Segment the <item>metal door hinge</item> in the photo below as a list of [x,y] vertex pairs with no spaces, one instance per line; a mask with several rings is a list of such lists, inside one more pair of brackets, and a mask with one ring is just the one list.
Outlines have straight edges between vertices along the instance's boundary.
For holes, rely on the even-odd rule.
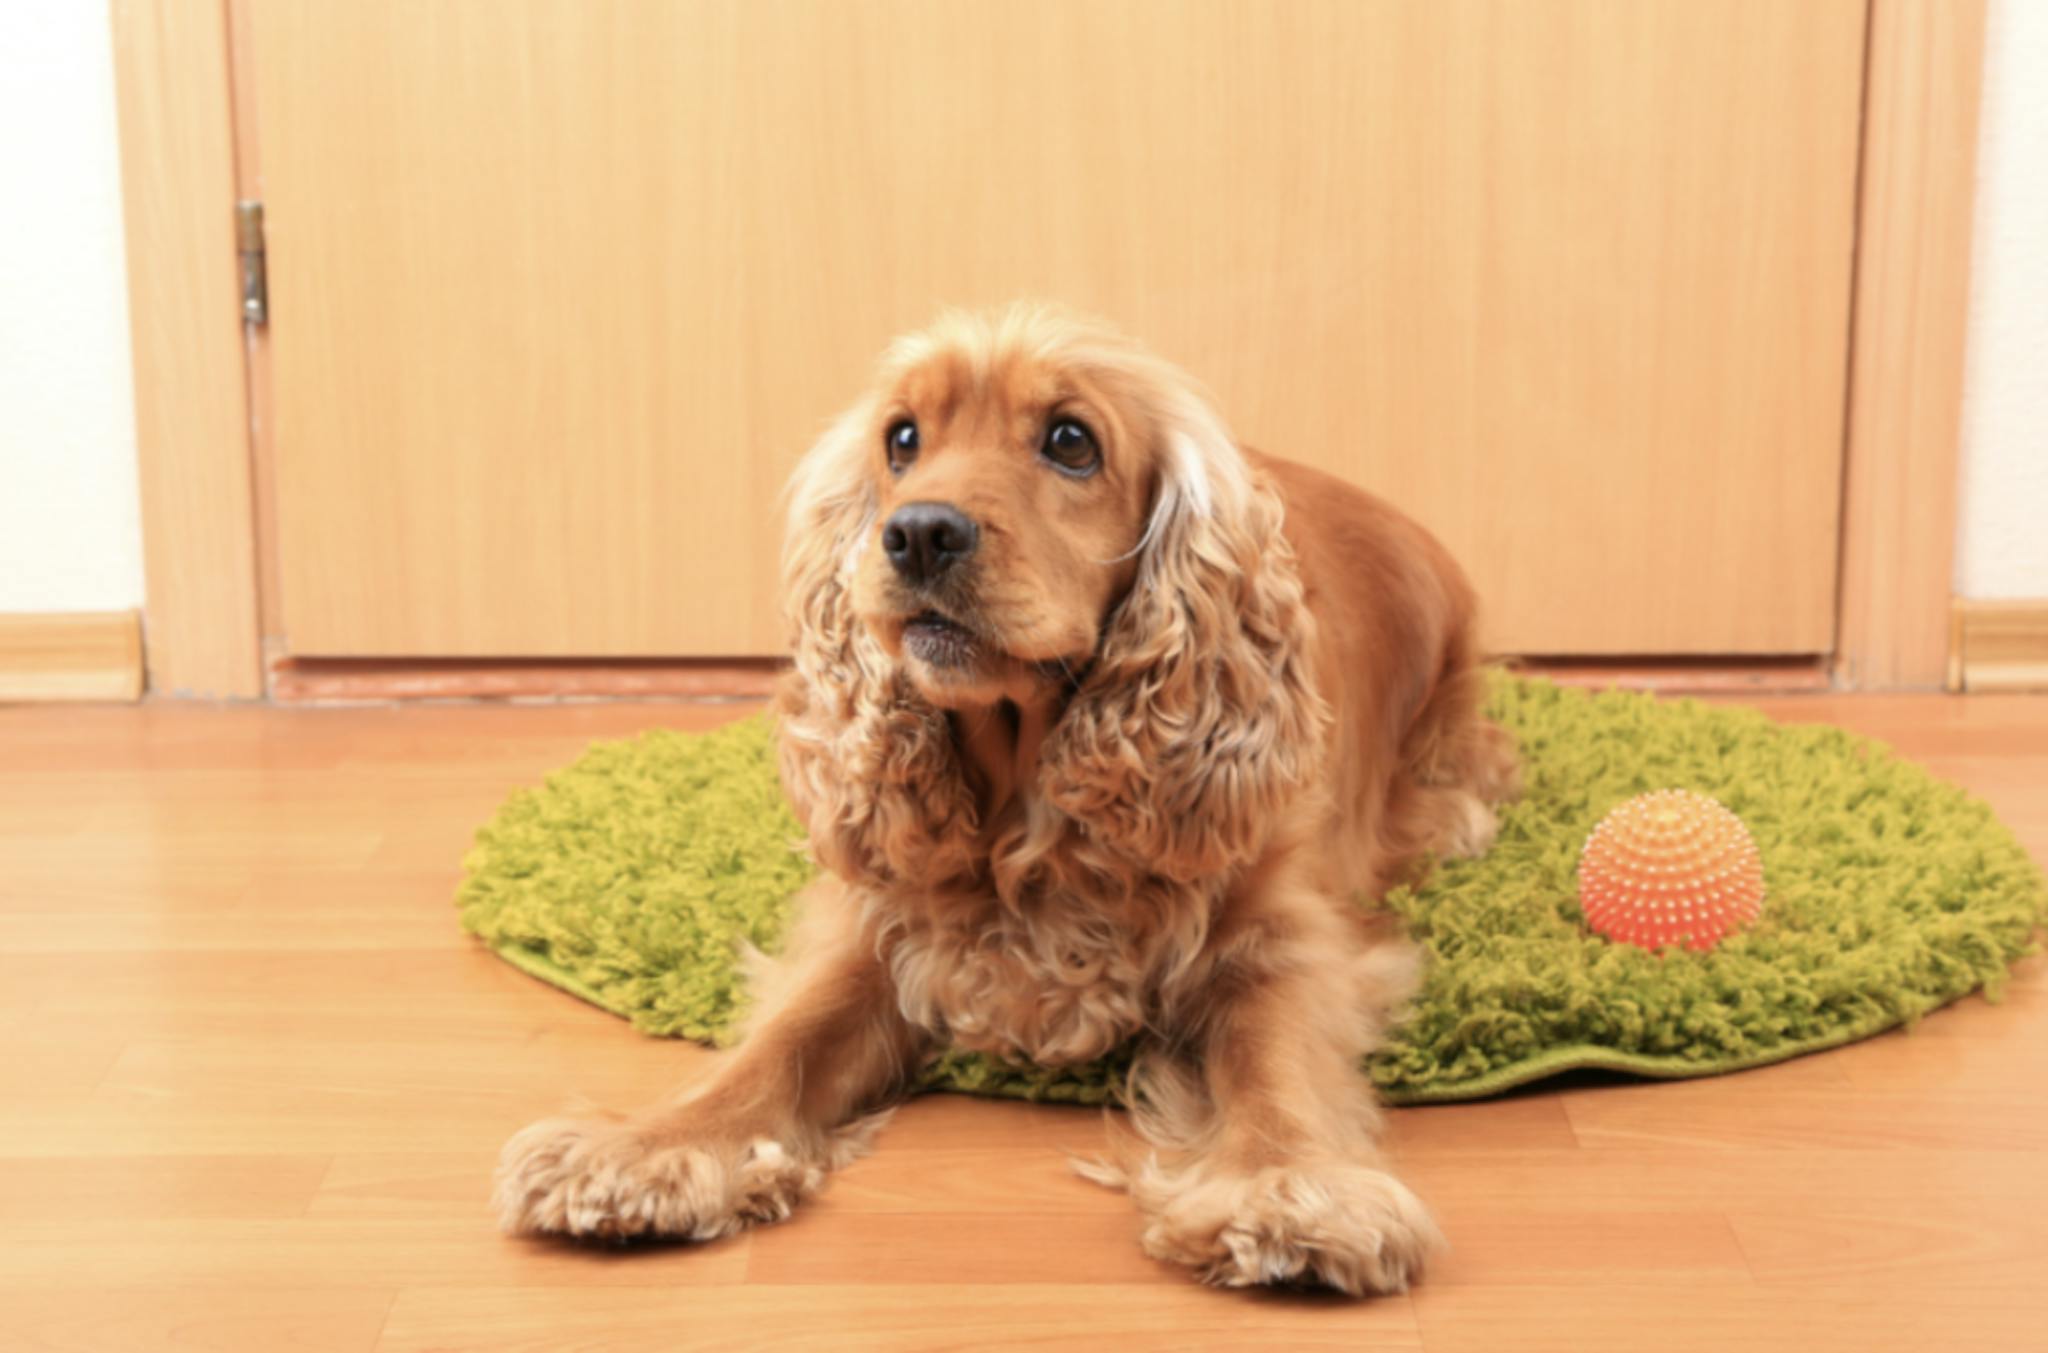
[[267,288],[263,204],[259,201],[238,201],[235,209],[238,253],[240,262],[242,316],[246,324],[259,327],[267,323]]

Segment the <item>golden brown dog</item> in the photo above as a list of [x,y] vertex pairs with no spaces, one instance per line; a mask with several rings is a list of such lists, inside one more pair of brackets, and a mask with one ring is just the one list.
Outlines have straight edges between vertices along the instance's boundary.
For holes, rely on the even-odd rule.
[[1438,1240],[1428,1213],[1377,1154],[1378,1116],[1359,1062],[1416,981],[1415,957],[1361,906],[1423,856],[1483,850],[1516,771],[1509,740],[1481,717],[1471,590],[1453,560],[1423,529],[1377,499],[1316,471],[1241,449],[1187,377],[1107,330],[1039,307],[952,317],[890,349],[873,389],[831,428],[795,474],[785,558],[795,662],[780,701],[783,779],[825,873],[807,892],[785,956],[761,975],[749,1035],[708,1080],[639,1115],[547,1120],[514,1137],[500,1164],[496,1202],[508,1230],[597,1237],[714,1236],[780,1217],[860,1150],[928,1052],[947,1044],[1051,1065],[1095,1058],[1137,1039],[1130,1094],[1140,1144],[1083,1173],[1129,1190],[1144,1215],[1144,1249],[1221,1284],[1317,1282],[1352,1293],[1403,1290]]

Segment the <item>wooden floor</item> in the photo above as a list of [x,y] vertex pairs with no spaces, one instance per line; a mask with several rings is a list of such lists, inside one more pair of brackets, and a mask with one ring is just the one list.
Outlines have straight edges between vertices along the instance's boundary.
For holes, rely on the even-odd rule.
[[[709,1053],[648,1039],[485,955],[456,930],[450,899],[468,834],[506,791],[569,759],[587,738],[732,718],[735,706],[412,707],[399,711],[158,706],[0,713],[0,1348],[90,1349],[995,1348],[999,1347],[1540,1349],[2048,1349],[2048,968],[2031,960],[2001,1007],[1973,999],[1928,1019],[1920,1030],[1736,1078],[1670,1085],[1590,1084],[1394,1115],[1397,1154],[1456,1247],[1414,1296],[1370,1302],[1204,1291],[1140,1255],[1126,1202],[1068,1175],[1059,1151],[1098,1140],[1094,1113],[937,1097],[907,1107],[879,1148],[790,1223],[720,1244],[603,1254],[500,1238],[483,1207],[490,1164],[503,1137],[573,1093],[630,1105],[703,1068]],[[1836,721],[1877,735],[1989,797],[2040,857],[2048,857],[2048,699],[1788,697],[1764,703],[1781,718]]]

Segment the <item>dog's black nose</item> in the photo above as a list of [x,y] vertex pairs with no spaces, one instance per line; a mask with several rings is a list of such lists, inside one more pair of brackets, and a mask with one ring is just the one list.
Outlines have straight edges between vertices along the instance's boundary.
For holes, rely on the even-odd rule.
[[975,550],[979,533],[975,522],[950,504],[918,501],[901,507],[884,524],[882,546],[897,573],[913,584],[931,583]]

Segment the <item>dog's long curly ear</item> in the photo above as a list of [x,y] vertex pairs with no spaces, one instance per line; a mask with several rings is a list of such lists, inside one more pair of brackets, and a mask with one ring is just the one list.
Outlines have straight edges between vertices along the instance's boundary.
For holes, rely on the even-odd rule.
[[922,700],[859,621],[852,604],[853,570],[875,531],[876,498],[870,476],[875,410],[864,402],[842,416],[804,458],[792,479],[783,560],[783,586],[794,664],[778,695],[780,766],[783,784],[820,864],[855,883],[940,882],[970,869],[977,807],[957,763],[945,715]]
[[1257,480],[1215,416],[1189,394],[1166,395],[1160,415],[1160,482],[1133,589],[1110,621],[1098,659],[1053,735],[1043,782],[1048,797],[1092,838],[1158,874],[1184,882],[1209,877],[1254,859],[1268,840],[1276,816],[1312,777],[1331,716],[1312,679],[1314,633],[1292,549],[1281,531],[1282,507],[1276,492]]

